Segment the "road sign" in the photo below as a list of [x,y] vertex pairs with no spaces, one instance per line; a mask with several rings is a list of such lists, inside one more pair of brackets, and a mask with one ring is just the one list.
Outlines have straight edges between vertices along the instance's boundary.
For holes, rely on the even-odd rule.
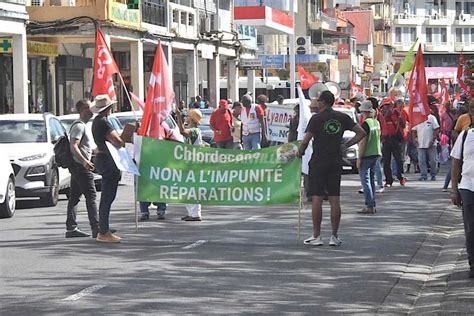
[[285,56],[283,55],[259,55],[259,57],[262,61],[262,68],[273,69],[284,69],[285,67]]
[[254,58],[252,59],[240,59],[239,66],[239,68],[250,69],[261,69],[262,67],[262,59],[258,58]]

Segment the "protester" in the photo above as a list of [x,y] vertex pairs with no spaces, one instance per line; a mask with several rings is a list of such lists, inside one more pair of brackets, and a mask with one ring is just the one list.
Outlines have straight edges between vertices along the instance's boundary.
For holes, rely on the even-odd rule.
[[402,186],[405,186],[407,180],[403,175],[403,168],[401,154],[401,144],[403,140],[402,129],[406,127],[406,122],[398,111],[399,110],[394,109],[394,101],[390,98],[386,98],[382,100],[381,107],[381,111],[383,116],[381,124],[382,128],[382,139],[383,145],[382,150],[383,162],[383,166],[385,177],[385,187],[391,187],[393,183],[393,177],[391,167],[391,160],[393,156],[397,164],[397,178]]
[[362,101],[362,104],[359,108],[363,118],[363,122],[362,127],[367,135],[359,143],[359,156],[357,162],[357,167],[359,171],[360,180],[362,185],[365,198],[365,208],[358,212],[362,214],[375,214],[376,210],[375,195],[376,189],[374,175],[375,177],[375,169],[377,160],[381,157],[381,141],[380,136],[381,132],[380,123],[375,118],[375,111],[370,100]]
[[[307,202],[312,202],[312,196],[310,192],[309,181],[310,183],[309,176],[309,170],[305,171],[303,171],[303,183],[304,187],[305,195],[307,199]],[[312,116],[318,114],[319,112],[320,107],[320,103],[318,99],[312,99],[310,105],[309,104],[310,111]],[[313,141],[311,139],[308,145],[311,150],[312,151],[308,151],[308,155],[312,155]],[[309,164],[308,162],[307,164],[304,157],[303,158],[303,163],[306,163],[306,166],[307,168]],[[325,194],[325,199],[327,196],[327,194]],[[301,135],[297,135],[298,138]]]
[[473,99],[469,102],[468,107],[468,112],[460,115],[457,119],[456,122],[453,133],[454,138],[456,138],[462,131],[467,129],[473,124],[474,120],[474,99]]
[[[405,164],[405,158],[407,149],[407,145],[410,133],[409,126],[408,121],[409,123],[409,117],[407,109],[405,108],[405,104],[403,100],[398,98],[395,102],[395,109],[399,112],[401,116],[405,121],[405,127],[400,129],[401,134],[402,138],[400,145],[401,151],[401,157],[402,169]],[[392,170],[392,174],[396,174],[398,173],[396,160],[394,159],[393,158],[391,165]]]
[[[383,193],[384,191],[382,172],[381,162],[379,161],[382,159],[378,159],[375,166],[375,175],[377,187],[376,192],[379,193]],[[375,118],[379,123],[380,125],[383,118],[383,116],[380,111],[379,107],[379,103],[377,99],[373,97],[370,97],[366,99],[369,100],[372,104],[373,108],[375,111]]]
[[[180,115],[178,115],[178,119],[177,123],[181,133],[187,140],[189,144],[197,146],[202,146],[203,142],[201,132],[198,127],[202,119],[202,114],[200,110],[196,109],[192,109],[188,111],[187,122],[187,127],[185,127],[182,120]],[[186,204],[186,209],[188,214],[180,219],[187,221],[202,221],[201,210],[201,204]],[[179,108],[177,114],[179,114]]]
[[[451,180],[452,184],[451,197],[453,204],[462,208],[463,217],[466,240],[466,249],[470,270],[468,276],[470,278],[474,278],[474,133],[473,124],[471,124],[471,128],[466,130],[462,131],[455,143],[451,153],[452,161],[452,176]],[[474,112],[474,103],[470,108],[471,113]]]
[[79,229],[76,221],[77,213],[77,206],[81,195],[85,196],[87,210],[91,229],[93,236],[97,236],[99,225],[97,217],[96,190],[94,180],[94,176],[92,172],[96,166],[91,162],[92,152],[92,140],[87,131],[86,123],[92,118],[93,114],[90,109],[91,103],[86,100],[81,100],[74,105],[78,114],[79,112],[79,119],[72,124],[70,131],[70,149],[73,156],[72,164],[69,169],[71,174],[70,187],[70,194],[67,207],[66,233],[65,234],[66,238],[77,237],[89,237],[89,235]]
[[288,138],[288,142],[292,142],[297,140],[298,133],[299,117],[299,104],[296,104],[293,109],[294,110],[294,114],[292,118],[290,119],[289,128]]
[[[349,147],[359,142],[367,133],[347,115],[332,108],[335,100],[334,95],[329,91],[323,91],[319,98],[321,108],[319,114],[315,115],[311,118],[307,128],[306,133],[299,149],[299,156],[303,156],[311,139],[313,139],[313,152],[311,160],[309,164],[309,175],[310,193],[312,196],[312,205],[313,235],[304,241],[305,244],[319,246],[323,245],[323,241],[320,235],[321,229],[323,199],[327,191],[331,208],[331,217],[332,233],[329,244],[331,246],[337,246],[342,243],[338,236],[338,230],[341,216],[340,199],[340,186],[342,170],[342,158],[345,147]],[[341,144],[345,129],[354,131],[357,134],[345,144]]]
[[249,150],[261,149],[261,143],[267,143],[266,126],[264,115],[265,115],[263,109],[258,105],[252,103],[252,99],[250,95],[247,94],[242,97],[242,103],[244,107],[241,112],[240,118],[242,122],[242,136],[243,145],[244,149]]
[[232,131],[233,143],[233,149],[243,150],[242,143],[242,121],[240,120],[240,116],[242,109],[242,105],[240,102],[236,101],[233,104],[233,109],[232,113],[233,117],[233,127]]
[[427,120],[417,125],[413,128],[415,145],[416,143],[418,150],[418,156],[421,172],[421,176],[418,181],[427,181],[427,156],[429,160],[430,164],[431,181],[436,181],[437,169],[437,140],[439,132],[439,125],[434,115],[429,114]]
[[451,144],[453,127],[454,127],[455,113],[455,111],[453,107],[451,102],[447,102],[445,106],[445,112],[441,114],[440,119],[440,129],[441,133],[447,136],[449,140],[448,143]]
[[227,100],[223,99],[219,101],[219,108],[213,112],[210,117],[210,126],[214,133],[214,139],[216,143],[217,148],[233,149],[233,138],[232,133],[233,121],[233,117],[228,104]]
[[[149,208],[151,204],[150,202],[139,202],[139,204],[141,215],[140,219],[141,221],[145,221],[149,220],[150,212],[149,213]],[[157,202],[152,203],[157,206],[157,219],[160,220],[164,220],[167,207],[167,203]]]
[[205,107],[205,102],[203,101],[202,100],[201,96],[197,95],[195,98],[195,102],[193,103],[192,108],[199,109],[204,109]]
[[[258,96],[256,100],[257,101],[257,105],[259,105],[263,111],[263,120],[266,127],[267,125],[267,108],[268,98],[266,95],[262,94]],[[261,144],[262,149],[271,145],[276,145],[275,142],[271,142],[266,138],[264,141],[262,137]]]
[[118,102],[112,99],[107,95],[98,95],[95,99],[95,104],[91,109],[94,113],[98,113],[92,124],[92,131],[94,140],[97,145],[97,155],[95,161],[95,165],[98,172],[102,177],[102,190],[99,208],[99,232],[97,235],[96,240],[100,242],[120,242],[121,238],[113,233],[109,228],[109,217],[111,206],[116,196],[118,184],[121,176],[121,172],[116,166],[114,161],[106,145],[106,140],[116,147],[124,147],[124,142],[120,137],[115,129],[114,129],[106,118],[112,113],[112,106]]
[[276,96],[276,100],[278,104],[279,105],[283,105],[284,101],[284,97],[282,95],[278,95]]

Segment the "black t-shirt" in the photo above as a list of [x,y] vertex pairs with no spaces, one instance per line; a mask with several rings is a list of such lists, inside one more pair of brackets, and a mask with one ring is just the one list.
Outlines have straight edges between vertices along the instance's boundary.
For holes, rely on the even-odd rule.
[[99,114],[96,117],[93,121],[92,128],[92,132],[94,140],[97,146],[98,151],[103,152],[108,152],[108,150],[105,143],[107,135],[114,130],[114,129],[108,121],[107,118]]
[[314,135],[313,144],[313,151],[312,160],[319,161],[323,160],[327,161],[331,161],[331,160],[339,162],[342,157],[342,153],[340,148],[343,136],[345,130],[352,130],[356,124],[351,117],[343,113],[331,108],[312,116],[307,127],[306,132],[310,132]]

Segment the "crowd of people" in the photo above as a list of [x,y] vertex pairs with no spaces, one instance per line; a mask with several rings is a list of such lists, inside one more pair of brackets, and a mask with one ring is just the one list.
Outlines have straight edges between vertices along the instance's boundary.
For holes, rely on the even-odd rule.
[[[430,111],[427,120],[413,127],[410,123],[407,104],[394,93],[382,98],[358,96],[350,100],[338,102],[330,91],[323,91],[318,98],[311,101],[310,107],[312,114],[299,149],[299,156],[304,156],[308,146],[312,146],[312,153],[304,183],[307,198],[312,202],[313,235],[304,240],[305,244],[319,246],[324,244],[321,234],[322,206],[324,199],[330,201],[332,233],[329,240],[330,246],[339,246],[342,242],[338,234],[341,215],[340,194],[343,155],[348,147],[359,144],[357,165],[366,206],[357,213],[376,215],[376,194],[393,186],[395,177],[401,186],[407,185],[407,178],[403,175],[410,172],[419,173],[418,181],[436,181],[440,163],[447,163],[453,156],[452,171],[450,162],[442,191],[446,191],[452,178],[451,198],[454,204],[463,207],[469,260],[474,277],[474,175],[474,137],[472,133],[474,113],[474,100],[467,98],[460,101],[441,103],[432,96],[428,96]],[[83,237],[90,236],[79,229],[76,220],[76,208],[81,194],[85,196],[93,238],[102,242],[120,242],[121,238],[109,226],[110,207],[115,198],[120,175],[105,144],[106,140],[116,146],[124,146],[123,141],[107,120],[115,102],[105,95],[97,96],[93,105],[87,101],[79,101],[75,108],[81,117],[72,126],[70,133],[71,150],[75,161],[71,169],[71,194],[68,204],[66,228],[66,237]],[[213,131],[216,147],[224,149],[240,149],[253,150],[270,145],[267,139],[266,112],[267,97],[261,94],[254,103],[251,96],[247,94],[237,101],[220,100],[217,107],[211,114],[210,125]],[[186,108],[183,101],[177,106],[174,115],[181,133],[190,145],[204,146],[199,126],[203,116],[200,110],[206,107],[206,103],[196,96],[196,101]],[[186,205],[187,215],[181,218],[185,221],[202,221],[201,204]],[[288,142],[298,138],[299,106],[298,104],[289,125]],[[96,159],[91,163],[92,149],[91,140],[85,131],[85,124],[91,119],[93,111],[98,114],[92,124],[93,139],[97,145]],[[102,177],[102,191],[99,208],[96,203],[96,195],[92,172],[95,168]],[[357,122],[344,113],[334,110],[335,106],[353,107],[357,114]],[[150,202],[140,202],[141,220],[149,220]],[[164,219],[167,205],[156,201],[157,219]],[[345,130],[351,130],[356,134],[347,142],[343,143],[343,135]],[[382,186],[382,170],[386,181]],[[282,104],[282,96],[277,102]],[[97,220],[97,208],[100,214]]]

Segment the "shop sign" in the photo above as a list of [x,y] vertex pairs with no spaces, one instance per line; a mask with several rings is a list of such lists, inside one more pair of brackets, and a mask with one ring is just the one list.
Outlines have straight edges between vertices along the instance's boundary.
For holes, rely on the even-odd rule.
[[259,57],[262,61],[262,68],[271,69],[284,69],[285,67],[285,56],[283,55],[259,55]]
[[[50,43],[31,41],[27,41],[27,55],[45,56],[50,57],[55,57],[59,55],[58,45]],[[12,46],[12,38],[0,38],[0,53],[13,53]]]
[[338,54],[338,59],[349,59],[349,44],[345,43],[341,43],[343,44],[338,44],[337,48]]
[[109,19],[119,24],[139,28],[140,26],[140,11],[133,9],[128,9],[126,4],[119,3],[114,1],[109,1]]
[[262,67],[262,59],[258,58],[254,58],[252,59],[240,59],[239,66],[239,68],[250,69],[261,69]]

